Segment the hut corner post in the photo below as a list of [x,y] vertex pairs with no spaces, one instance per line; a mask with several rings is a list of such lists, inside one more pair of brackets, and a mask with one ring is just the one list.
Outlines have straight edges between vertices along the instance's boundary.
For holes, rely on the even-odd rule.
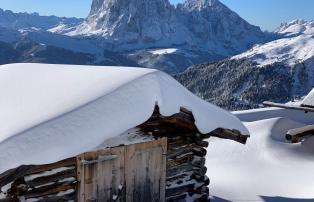
[[165,117],[159,114],[158,106],[157,105],[151,118],[146,122],[140,126],[141,131],[147,134],[151,134],[156,138],[166,137],[168,139],[166,161],[166,189],[165,191],[166,201],[208,201],[209,195],[209,179],[206,175],[207,169],[205,165],[205,157],[207,153],[208,142],[204,141],[204,136],[198,133],[192,113],[185,109],[181,108],[181,112],[170,117]]
[[207,152],[205,148],[208,146],[208,142],[206,142],[198,138],[191,136],[186,136],[183,134],[182,136],[168,137],[167,167],[166,188],[166,201],[189,201],[191,198],[196,201],[208,201],[209,193],[209,179],[206,175],[207,169],[205,165],[205,157]]

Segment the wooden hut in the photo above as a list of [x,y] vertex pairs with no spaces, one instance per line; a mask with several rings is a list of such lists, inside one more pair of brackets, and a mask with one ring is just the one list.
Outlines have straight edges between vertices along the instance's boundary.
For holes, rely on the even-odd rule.
[[[25,68],[33,75],[18,87],[23,89],[28,82],[43,73],[49,71],[49,77],[61,76],[67,77],[63,71],[68,71],[69,80],[78,71],[89,72],[95,70],[97,79],[101,73],[100,79],[106,82],[108,73],[111,78],[127,73],[136,75],[130,81],[118,83],[117,86],[111,86],[109,91],[102,89],[94,96],[98,98],[81,103],[75,108],[40,121],[30,127],[11,134],[0,142],[0,152],[10,148],[11,152],[0,155],[0,201],[207,201],[209,196],[209,179],[206,175],[207,171],[205,163],[208,144],[207,139],[211,137],[216,137],[233,140],[245,144],[249,133],[237,118],[225,111],[207,103],[194,96],[166,74],[153,70],[118,68],[104,67],[99,69],[94,67],[62,66],[28,64],[5,66],[15,73],[25,74]],[[148,84],[158,86],[158,90],[164,96],[174,96],[168,105],[163,97],[154,97],[156,93],[146,89]],[[44,91],[49,90],[44,86],[51,86],[46,77],[36,82]],[[139,100],[153,97],[152,110],[146,102],[140,103],[140,109],[136,104]],[[67,92],[70,84],[66,83],[63,90]],[[132,92],[133,98],[126,96],[125,92]],[[30,108],[42,106],[30,104],[25,112]],[[138,111],[139,118],[134,114],[130,114],[133,110]],[[108,100],[115,100],[108,109]],[[148,117],[142,116],[139,110],[143,110]],[[174,88],[169,91],[160,85]],[[125,98],[130,105],[119,101]],[[169,107],[175,109],[176,113],[169,112]],[[0,128],[1,132],[13,131]],[[84,135],[85,131],[90,131],[91,135]],[[33,83],[37,92],[41,90]],[[102,114],[106,118],[111,118],[104,122]],[[68,104],[63,98],[60,103]],[[5,106],[9,108],[14,100]],[[116,124],[111,125],[112,118]],[[137,98],[135,92],[140,91]],[[132,117],[125,120],[125,116]],[[43,117],[41,112],[38,117]]]

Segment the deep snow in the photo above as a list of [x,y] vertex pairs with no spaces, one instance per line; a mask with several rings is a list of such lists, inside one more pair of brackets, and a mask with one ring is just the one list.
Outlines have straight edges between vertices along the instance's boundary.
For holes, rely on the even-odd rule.
[[266,108],[262,109],[243,111],[234,113],[243,121],[251,133],[251,137],[245,146],[236,143],[231,141],[225,141],[217,139],[210,140],[211,145],[208,149],[207,162],[208,172],[207,174],[211,180],[210,191],[217,201],[224,199],[232,201],[293,201],[299,199],[308,199],[308,201],[314,201],[314,175],[313,171],[314,167],[314,137],[306,138],[304,142],[297,144],[286,143],[285,136],[288,130],[301,127],[314,122],[314,113],[306,113],[299,111],[289,110],[274,108]]
[[200,99],[195,96],[170,76],[157,70],[139,68],[113,67],[72,66],[64,65],[27,64],[13,64],[0,66],[0,90],[1,94],[0,105],[0,165],[0,173],[8,169],[24,164],[40,164],[53,162],[91,150],[101,145],[104,141],[117,136],[134,127],[146,121],[152,114],[157,102],[162,115],[169,116],[179,112],[181,106],[192,111],[195,119],[195,124],[201,133],[208,133],[219,127],[238,130],[245,134],[249,133],[241,122],[234,115]]

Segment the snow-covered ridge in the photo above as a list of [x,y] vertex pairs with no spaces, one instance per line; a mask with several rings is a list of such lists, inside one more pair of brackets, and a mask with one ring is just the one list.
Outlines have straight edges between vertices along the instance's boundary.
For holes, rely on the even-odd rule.
[[139,68],[76,66],[61,65],[27,64],[13,64],[0,66],[0,89],[1,93],[0,106],[0,122],[5,123],[0,125],[0,173],[10,168],[25,164],[42,164],[57,161],[95,148],[108,139],[117,136],[134,127],[146,121],[152,115],[156,102],[162,115],[169,116],[179,112],[181,107],[185,107],[193,112],[196,121],[195,124],[201,133],[208,133],[219,127],[238,130],[245,134],[249,134],[246,128],[236,117],[225,111],[196,97],[171,77],[164,73],[156,70]]
[[231,59],[237,59],[248,58],[256,62],[262,66],[277,63],[283,63],[292,66],[300,63],[304,63],[308,66],[313,66],[314,62],[314,22],[312,21],[296,20],[289,23],[283,24],[277,31],[277,33],[282,35],[282,38],[260,45],[256,45],[251,49],[241,54],[235,56]]
[[0,8],[0,27],[3,27],[15,30],[23,29],[30,30],[42,30],[47,31],[45,30],[51,29],[62,24],[64,24],[72,27],[77,25],[83,21],[83,19],[75,18],[74,17],[70,18],[65,17],[49,16],[41,16],[37,13],[15,13],[11,11],[7,10],[4,10]]
[[314,34],[314,21],[307,21],[303,19],[299,19],[286,23],[282,23],[280,27],[275,30],[276,33],[283,34],[289,36],[289,35],[308,34]]

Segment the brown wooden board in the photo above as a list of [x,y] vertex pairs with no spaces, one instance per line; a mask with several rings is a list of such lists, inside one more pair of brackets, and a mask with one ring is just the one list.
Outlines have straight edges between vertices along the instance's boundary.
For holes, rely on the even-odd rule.
[[124,185],[124,147],[118,147],[114,148],[106,149],[93,152],[84,153],[78,157],[78,178],[80,181],[79,186],[79,190],[78,194],[79,201],[124,201],[124,195],[119,188]]
[[130,145],[126,147],[126,167],[125,171],[126,181],[126,201],[131,202],[144,201],[157,202],[165,200],[165,188],[166,158],[166,139],[161,139],[163,140],[149,142],[142,144]]

